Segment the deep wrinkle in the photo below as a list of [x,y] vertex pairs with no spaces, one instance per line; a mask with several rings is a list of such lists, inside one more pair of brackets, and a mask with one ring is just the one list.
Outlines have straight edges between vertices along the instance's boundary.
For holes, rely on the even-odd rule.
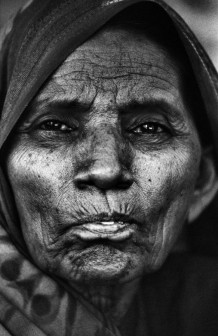
[[[169,51],[159,46],[158,41],[153,41],[144,33],[123,29],[112,30],[105,28],[70,55],[37,95],[27,114],[23,116],[16,130],[14,140],[7,157],[7,172],[14,194],[21,222],[22,231],[31,255],[40,268],[60,277],[79,290],[95,304],[103,310],[113,307],[113,314],[118,319],[122,317],[131,301],[137,288],[136,283],[143,274],[155,271],[161,266],[175,243],[186,220],[198,177],[201,154],[200,139],[192,116],[181,89],[184,78],[179,65]],[[82,216],[97,216],[105,212],[111,220],[115,212],[134,217],[135,225],[131,238],[118,244],[107,240],[96,239],[88,244],[81,239],[79,222]],[[143,123],[160,123],[159,132],[138,134],[135,130],[140,127],[143,118]],[[64,132],[57,129],[51,130],[45,128],[45,121],[53,120],[55,115],[55,121],[77,129]],[[96,57],[98,61],[98,73],[96,73]],[[108,62],[109,58],[113,64],[109,67]]]

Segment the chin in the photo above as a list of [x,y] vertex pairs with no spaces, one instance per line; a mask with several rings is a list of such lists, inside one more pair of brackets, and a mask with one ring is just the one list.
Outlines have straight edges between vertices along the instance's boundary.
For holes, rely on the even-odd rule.
[[142,267],[142,263],[137,256],[126,253],[121,253],[120,251],[112,253],[104,249],[104,253],[100,253],[96,254],[90,252],[89,254],[83,253],[78,259],[68,257],[62,265],[61,270],[59,276],[66,279],[70,283],[83,283],[88,285],[93,283],[101,285],[107,283],[111,285],[116,284],[120,284],[128,282],[138,277],[143,274]]

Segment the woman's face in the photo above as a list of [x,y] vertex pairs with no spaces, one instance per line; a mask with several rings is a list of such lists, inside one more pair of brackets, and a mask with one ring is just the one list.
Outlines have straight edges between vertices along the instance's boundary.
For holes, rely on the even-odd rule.
[[110,281],[123,282],[128,281],[160,267],[173,245],[186,219],[198,175],[201,150],[198,134],[183,94],[184,79],[178,63],[174,60],[169,51],[159,46],[158,42],[152,41],[143,33],[116,28],[103,30],[72,53],[53,75],[36,97],[17,127],[14,137],[14,141],[7,157],[7,170],[19,213],[23,235],[33,259],[42,269],[57,275],[70,282]]

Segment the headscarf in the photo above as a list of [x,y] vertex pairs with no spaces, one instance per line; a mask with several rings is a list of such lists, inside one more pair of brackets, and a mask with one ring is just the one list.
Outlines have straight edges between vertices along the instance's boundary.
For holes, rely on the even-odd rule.
[[[139,2],[147,2],[156,4],[170,17],[179,35],[187,53],[204,102],[205,108],[211,127],[215,148],[218,149],[218,89],[217,74],[208,56],[193,34],[181,18],[168,6],[160,0],[64,0],[29,0],[13,19],[9,23],[1,34],[0,47],[0,106],[1,110],[0,123],[0,150],[4,146],[16,123],[28,105],[48,78],[76,48],[84,42],[114,16],[126,8]],[[120,335],[119,331],[113,323],[89,303],[84,300],[78,293],[60,280],[44,273],[37,268],[28,252],[21,233],[19,220],[10,188],[2,169],[0,169],[0,321],[0,335],[32,335],[36,336],[41,335],[65,336],[78,335],[86,336],[99,335]]]

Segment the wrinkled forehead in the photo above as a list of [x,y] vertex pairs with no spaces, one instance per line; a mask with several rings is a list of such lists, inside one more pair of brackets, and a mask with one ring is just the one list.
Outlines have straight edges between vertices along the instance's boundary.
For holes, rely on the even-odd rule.
[[75,50],[68,57],[53,75],[54,78],[69,72],[68,76],[74,77],[83,74],[83,78],[88,80],[88,72],[91,72],[92,77],[105,76],[105,78],[121,76],[124,74],[126,69],[135,73],[139,72],[143,74],[156,73],[158,74],[160,69],[164,72],[170,71],[172,67],[181,77],[192,74],[187,55],[176,31],[168,16],[152,8],[147,12],[142,11],[141,4],[126,9],[118,14]]
[[43,90],[37,95],[38,99],[47,100],[46,92],[50,92],[51,98],[56,96],[60,99],[78,99],[83,100],[84,96],[89,96],[89,100],[92,101],[97,91],[101,90],[115,92],[118,100],[122,97],[130,101],[139,100],[154,93],[154,87],[159,88],[155,92],[163,92],[164,95],[168,94],[170,100],[178,98],[179,91],[183,95],[183,83],[185,80],[185,72],[190,73],[185,65],[186,61],[184,50],[177,58],[174,49],[178,46],[174,43],[173,52],[169,46],[169,36],[165,36],[166,44],[162,37],[156,34],[156,24],[150,22],[148,27],[146,23],[141,24],[135,19],[131,23],[126,21],[127,19],[125,12],[118,21],[113,19],[90,38],[69,55],[63,63],[55,72],[46,84],[46,90]]
[[108,95],[111,93],[112,98],[115,94],[118,101],[124,98],[125,102],[143,99],[154,91],[154,86],[159,87],[159,94],[161,90],[176,97],[178,94],[177,89],[182,87],[179,83],[182,78],[182,71],[180,71],[177,61],[170,53],[167,48],[165,48],[157,41],[153,40],[143,31],[132,27],[116,26],[109,24],[71,53],[59,68],[55,72],[39,95],[41,99],[48,101],[48,92],[52,98],[62,100],[74,99],[85,100],[92,102],[95,96],[98,92],[103,90]]

